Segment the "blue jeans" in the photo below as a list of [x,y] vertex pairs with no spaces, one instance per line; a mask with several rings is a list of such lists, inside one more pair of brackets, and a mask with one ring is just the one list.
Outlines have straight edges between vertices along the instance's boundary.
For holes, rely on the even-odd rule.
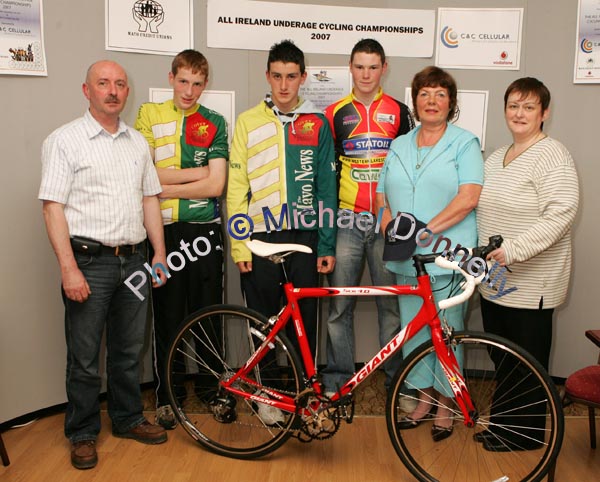
[[65,331],[67,350],[66,386],[68,401],[65,418],[65,435],[72,443],[83,440],[95,440],[100,430],[100,415],[99,394],[101,387],[101,378],[99,374],[99,358],[103,332],[106,327],[106,359],[108,412],[113,424],[113,430],[121,432],[127,431],[143,422],[139,372],[140,358],[144,340],[149,293],[148,282],[139,290],[145,301],[140,300],[123,282],[137,270],[143,270],[144,256],[141,252],[129,256],[93,255],[75,253],[77,263],[90,286],[91,294],[83,304],[65,298],[63,290],[63,299],[65,306]]
[[[396,276],[386,269],[382,260],[384,241],[382,234],[375,232],[375,225],[365,231],[361,230],[355,221],[351,229],[346,227],[338,229],[337,236],[335,269],[328,279],[330,286],[355,286],[359,284],[366,258],[373,285],[396,285]],[[327,391],[335,391],[355,373],[353,312],[357,298],[341,296],[329,298],[329,314],[327,322],[327,366],[323,373],[323,382]],[[400,320],[397,297],[393,296],[375,297],[378,313],[379,335],[380,347],[389,342],[400,330]],[[392,378],[402,359],[399,351],[383,365],[386,376],[385,384],[388,388]]]

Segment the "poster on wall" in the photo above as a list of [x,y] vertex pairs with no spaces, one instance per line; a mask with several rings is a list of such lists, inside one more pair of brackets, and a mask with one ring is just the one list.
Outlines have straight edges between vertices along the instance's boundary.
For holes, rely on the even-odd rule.
[[[229,91],[205,90],[198,101],[202,105],[219,113],[224,116],[227,122],[228,134],[228,140],[231,145],[235,118],[235,92]],[[169,88],[149,88],[149,102],[161,103],[173,98],[173,90]]]
[[43,76],[47,76],[47,68],[44,44],[43,25],[43,11],[42,0],[0,0],[0,74]]
[[175,55],[185,49],[193,48],[193,0],[105,0],[105,49],[109,50],[162,55]]
[[208,0],[207,19],[207,45],[211,48],[269,50],[272,45],[284,39],[290,39],[306,53],[348,54],[355,43],[364,38],[375,38],[384,46],[387,56],[410,57],[432,57],[435,23],[435,11],[385,8],[364,8],[238,0]]
[[301,97],[308,99],[320,110],[322,111],[329,105],[350,93],[352,84],[350,72],[348,67],[329,66],[327,67],[306,67],[307,77],[299,92]]
[[579,0],[578,6],[577,29],[576,48],[574,74],[574,83],[600,83],[600,0]]
[[446,68],[467,69],[510,70],[520,70],[520,56],[522,36],[523,8],[486,8],[478,9],[456,8],[439,8],[436,42],[436,50],[435,65]]
[[[482,151],[485,150],[486,127],[489,92],[476,90],[458,90],[457,97],[460,117],[452,123],[471,132],[477,136],[480,142]],[[413,104],[411,94],[411,88],[407,87],[405,91],[405,104],[410,107],[412,112]],[[415,123],[419,126],[419,121]]]

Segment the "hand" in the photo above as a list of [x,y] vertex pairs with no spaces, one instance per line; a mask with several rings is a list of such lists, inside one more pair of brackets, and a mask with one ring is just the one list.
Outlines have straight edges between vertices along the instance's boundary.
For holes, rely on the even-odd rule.
[[332,272],[335,266],[335,256],[322,256],[317,258],[317,271],[322,274],[327,274]]
[[504,248],[501,247],[497,249],[488,254],[486,260],[490,261],[493,263],[494,261],[498,262],[501,267],[505,267],[506,265],[506,257]]
[[[428,239],[428,238],[433,235],[429,233],[432,231],[430,229],[429,232],[427,231],[423,231],[419,237],[420,242],[421,241],[424,241]],[[429,229],[427,226],[426,225],[426,229]]]
[[155,255],[152,260],[152,266],[155,267],[156,265],[156,269],[153,269],[153,273],[157,275],[159,279],[158,281],[155,276],[151,276],[152,281],[152,285],[154,288],[158,287],[162,287],[167,281],[167,277],[165,272],[161,268],[157,266],[159,264],[166,267],[167,265],[166,256],[161,256]]
[[86,301],[91,293],[91,290],[83,274],[80,269],[76,268],[62,274],[62,283],[63,289],[67,298],[73,301],[81,303]]
[[135,8],[132,8],[132,12],[134,20],[135,20],[138,25],[138,31],[141,32],[145,32],[147,31],[148,23],[142,16],[139,12],[136,11]]
[[164,22],[164,12],[161,12],[159,15],[149,20],[148,24],[152,33],[158,33],[158,29],[157,27]]
[[238,262],[237,265],[239,270],[242,274],[251,272],[252,270],[252,262],[250,261],[241,261],[243,262]]

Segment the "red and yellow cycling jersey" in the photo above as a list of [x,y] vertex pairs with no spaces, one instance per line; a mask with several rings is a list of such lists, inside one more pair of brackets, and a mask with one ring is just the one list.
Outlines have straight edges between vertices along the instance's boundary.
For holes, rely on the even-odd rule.
[[325,112],[334,136],[339,187],[339,207],[357,212],[369,211],[375,213],[375,191],[381,170],[390,145],[393,139],[410,131],[416,125],[407,106],[384,93],[381,88],[370,106],[366,106],[356,99],[352,93],[327,107]]

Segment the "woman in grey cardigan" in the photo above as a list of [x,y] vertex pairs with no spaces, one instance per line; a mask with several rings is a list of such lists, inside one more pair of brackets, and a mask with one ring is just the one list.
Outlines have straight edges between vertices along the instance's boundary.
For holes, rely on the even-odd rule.
[[[547,370],[552,340],[552,318],[554,309],[565,301],[571,269],[571,229],[578,207],[578,179],[572,157],[564,146],[543,132],[543,123],[549,116],[550,93],[544,84],[537,79],[528,77],[516,80],[508,88],[504,96],[505,118],[514,142],[497,150],[485,161],[484,184],[477,211],[480,244],[486,244],[488,237],[499,233],[505,238],[502,247],[490,253],[488,260],[510,270],[506,275],[506,285],[495,291],[486,284],[480,286],[482,318],[485,330],[512,340],[530,352]],[[543,441],[546,403],[536,403],[535,393],[514,367],[494,359],[498,378],[509,377],[494,393],[497,409],[491,415],[489,429],[474,436],[490,451],[530,450],[539,447]],[[531,400],[529,409],[517,409],[510,401],[520,397],[518,407],[523,406],[523,395],[529,388]],[[498,429],[494,422],[512,426],[512,430]],[[525,416],[527,420],[528,430],[521,428]],[[537,429],[528,420],[539,420]],[[516,392],[507,396],[510,389]]]

